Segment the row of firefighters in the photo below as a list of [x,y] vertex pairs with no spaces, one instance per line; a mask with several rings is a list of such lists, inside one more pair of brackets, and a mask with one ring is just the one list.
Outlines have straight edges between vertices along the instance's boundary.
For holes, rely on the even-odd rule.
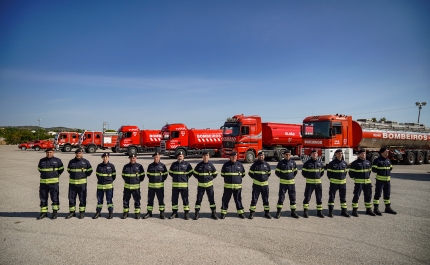
[[[335,194],[339,191],[341,210],[341,215],[348,217],[346,197],[346,179],[347,173],[354,181],[354,189],[352,203],[352,215],[358,217],[358,203],[361,192],[363,191],[366,214],[371,216],[380,215],[379,202],[382,192],[385,205],[385,213],[396,214],[390,205],[390,175],[392,168],[386,148],[381,148],[380,157],[371,164],[366,158],[366,150],[360,150],[357,158],[349,167],[344,160],[342,150],[338,149],[335,153],[336,158],[329,163],[326,170],[330,182],[328,206],[329,217],[333,217]],[[182,153],[177,154],[177,160],[171,165],[169,171],[160,160],[160,153],[153,153],[154,162],[147,166],[146,175],[149,179],[148,186],[148,195],[147,212],[142,218],[152,217],[155,195],[159,203],[160,218],[165,219],[164,188],[164,182],[170,174],[172,178],[172,213],[168,219],[178,218],[178,200],[180,194],[183,202],[184,219],[189,220],[188,180],[192,175],[198,179],[198,188],[194,219],[198,220],[203,195],[207,193],[212,213],[211,218],[218,219],[214,195],[213,180],[217,177],[218,173],[215,167],[209,160],[209,154],[205,151],[202,156],[202,161],[193,168],[185,159]],[[64,169],[61,159],[54,157],[54,150],[46,149],[46,156],[39,161],[38,168],[40,175],[40,204],[41,210],[38,220],[47,217],[48,209],[48,196],[51,195],[52,207],[52,219],[56,219],[59,208],[59,176],[63,173]],[[83,157],[82,148],[75,151],[75,158],[71,159],[67,167],[67,171],[70,175],[68,196],[69,200],[69,213],[66,218],[76,217],[76,198],[79,197],[79,219],[85,218],[87,187],[87,179],[93,172],[90,162]],[[237,154],[233,151],[228,162],[224,163],[220,174],[224,180],[224,188],[220,218],[224,219],[227,213],[228,205],[232,195],[235,202],[238,215],[241,219],[245,218],[242,202],[242,179],[245,175],[245,170],[241,162],[237,161]],[[140,183],[144,180],[145,174],[143,166],[136,162],[136,155],[129,155],[130,162],[123,167],[122,176],[124,182],[122,219],[126,219],[129,214],[129,203],[132,196],[134,200],[134,211],[136,220],[141,218],[140,202],[141,198]],[[324,166],[318,159],[318,153],[313,149],[310,159],[303,164],[302,174],[306,181],[303,204],[303,217],[308,219],[308,211],[311,195],[315,191],[317,210],[317,216],[324,218],[322,200],[322,185],[321,178],[325,172]],[[283,153],[284,157],[276,166],[275,174],[280,178],[279,196],[275,218],[279,219],[287,191],[290,203],[291,217],[299,218],[296,212],[296,198],[295,177],[298,171],[295,161],[291,157],[291,152],[287,150]],[[248,175],[253,179],[251,204],[249,210],[249,219],[253,219],[258,199],[261,193],[266,218],[271,219],[269,204],[269,189],[268,180],[271,174],[270,165],[265,161],[263,152],[258,152],[257,159],[250,168]],[[108,212],[108,219],[113,218],[113,183],[116,178],[115,166],[109,162],[109,152],[102,155],[103,162],[97,166],[96,173],[98,179],[97,186],[97,198],[98,202],[94,219],[100,218],[104,197],[106,197]],[[376,184],[372,211],[372,188],[370,176],[372,172],[376,173]]]

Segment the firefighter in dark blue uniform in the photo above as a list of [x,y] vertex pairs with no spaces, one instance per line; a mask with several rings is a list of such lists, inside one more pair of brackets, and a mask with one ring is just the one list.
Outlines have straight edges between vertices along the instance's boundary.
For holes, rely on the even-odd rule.
[[164,198],[164,182],[168,176],[168,172],[166,167],[160,160],[160,152],[156,152],[152,155],[154,162],[148,165],[146,174],[148,178],[148,195],[147,212],[143,218],[146,219],[149,217],[152,217],[152,213],[153,209],[155,194],[158,199],[160,215],[160,219],[165,219],[164,213],[165,209]]
[[370,162],[366,158],[366,150],[358,150],[358,159],[351,163],[349,171],[349,176],[353,179],[355,184],[354,187],[352,206],[353,209],[352,214],[353,216],[358,217],[358,201],[362,190],[364,193],[364,199],[366,211],[367,215],[375,216],[372,210],[372,204],[371,200],[372,194],[372,187],[370,177],[372,166]]
[[178,152],[177,157],[177,161],[171,164],[169,171],[169,174],[172,178],[172,208],[173,212],[169,219],[173,219],[178,217],[178,204],[179,195],[180,193],[183,201],[184,217],[185,221],[189,219],[189,198],[188,182],[189,178],[193,175],[193,169],[189,162],[184,161],[184,156],[182,152]]
[[224,179],[224,190],[222,198],[221,215],[220,219],[225,219],[225,215],[227,214],[228,205],[232,195],[234,199],[236,205],[237,213],[241,219],[245,219],[241,193],[242,193],[242,179],[245,175],[245,171],[243,166],[241,162],[237,161],[237,153],[233,151],[230,155],[230,160],[225,163],[224,164],[221,170],[221,175]]
[[385,206],[385,213],[397,214],[391,207],[390,197],[391,187],[390,178],[392,167],[388,154],[389,150],[385,148],[381,148],[379,152],[381,156],[374,160],[372,167],[372,171],[377,174],[376,177],[375,193],[373,202],[374,204],[374,213],[377,215],[382,215],[379,209],[379,200],[383,191],[383,195]]
[[197,197],[195,205],[195,213],[194,220],[199,220],[199,214],[203,197],[206,191],[209,200],[211,212],[212,212],[211,219],[219,220],[216,214],[216,206],[214,196],[213,180],[217,177],[218,173],[215,167],[209,160],[209,154],[207,151],[203,151],[202,156],[203,161],[197,164],[193,172],[194,177],[197,178],[198,182],[197,193]]
[[114,165],[109,162],[109,153],[103,153],[102,156],[103,162],[97,165],[96,174],[98,180],[97,185],[97,197],[98,205],[97,203],[96,213],[92,219],[96,219],[101,216],[101,211],[103,207],[103,198],[106,193],[106,198],[109,215],[108,214],[108,219],[113,219],[113,193],[114,191],[113,182],[116,178],[116,170]]
[[285,195],[288,190],[288,192],[290,203],[291,217],[298,218],[300,217],[296,213],[296,200],[295,177],[298,170],[295,161],[291,159],[291,151],[286,149],[283,153],[284,159],[280,161],[276,167],[275,174],[280,178],[279,193],[279,197],[277,205],[277,212],[275,218],[278,219],[280,218],[281,211],[283,207],[283,203],[285,199]]
[[271,174],[271,170],[270,166],[264,159],[264,153],[260,150],[258,153],[258,159],[254,162],[250,168],[248,175],[253,179],[252,194],[252,198],[250,208],[250,212],[249,219],[253,219],[254,214],[256,209],[256,206],[260,192],[262,196],[263,204],[266,218],[271,219],[272,217],[269,212],[270,211],[269,202],[269,189],[268,180]]
[[312,194],[315,189],[316,200],[317,204],[317,217],[325,218],[322,212],[322,189],[321,178],[324,174],[324,167],[322,163],[317,160],[318,154],[316,150],[311,150],[311,158],[304,163],[302,169],[302,174],[306,179],[306,186],[304,194],[303,206],[304,210],[303,217],[308,219],[308,213],[309,203]]
[[327,167],[327,175],[330,181],[329,194],[328,206],[329,212],[328,216],[333,218],[334,201],[337,190],[339,190],[339,194],[341,207],[341,215],[345,217],[350,217],[347,211],[346,194],[346,178],[348,165],[343,158],[343,153],[341,149],[336,149],[335,154],[336,158],[329,163]]
[[67,169],[70,175],[69,184],[69,215],[65,218],[68,219],[75,216],[76,204],[76,197],[78,196],[80,201],[79,206],[79,213],[80,211],[79,219],[83,219],[86,208],[87,186],[87,178],[91,175],[93,170],[89,161],[83,158],[83,149],[78,148],[75,152],[75,158],[69,161]]
[[135,215],[135,219],[139,219],[141,210],[140,207],[141,203],[140,202],[141,199],[140,184],[144,179],[145,175],[144,169],[142,165],[136,162],[137,159],[135,153],[129,156],[130,162],[123,167],[122,173],[122,177],[124,180],[123,205],[123,214],[122,219],[126,219],[128,217],[129,209],[129,203],[132,195],[134,200]]
[[39,160],[38,169],[40,173],[40,184],[39,188],[40,206],[40,214],[38,218],[39,220],[47,217],[48,207],[48,200],[49,194],[51,197],[53,214],[52,215],[52,219],[56,219],[59,208],[59,176],[64,172],[64,167],[61,159],[54,157],[54,149],[50,148],[49,147],[46,151],[46,157]]

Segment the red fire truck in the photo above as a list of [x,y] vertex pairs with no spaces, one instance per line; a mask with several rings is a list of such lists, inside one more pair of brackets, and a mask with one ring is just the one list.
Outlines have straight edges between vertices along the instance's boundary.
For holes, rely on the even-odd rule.
[[238,159],[247,162],[253,162],[259,150],[264,151],[265,158],[270,159],[274,158],[279,161],[283,158],[282,152],[286,149],[290,149],[293,155],[299,155],[302,145],[301,128],[301,124],[288,124],[267,122],[262,124],[260,116],[245,116],[241,114],[227,119],[223,128],[223,157],[228,158],[232,151],[238,152]]
[[139,130],[138,126],[132,125],[124,125],[119,128],[118,133],[118,140],[116,146],[116,151],[120,153],[125,153],[128,155],[132,154],[145,153],[152,153],[159,150],[160,140],[161,136],[159,130]]
[[167,124],[162,127],[161,134],[162,139],[160,143],[160,149],[162,154],[174,158],[178,152],[183,152],[184,156],[190,156],[201,155],[203,151],[208,151],[211,156],[221,156],[222,138],[222,129],[188,129],[183,123],[178,123],[174,124]]
[[117,142],[118,136],[118,132],[112,132],[92,131],[86,131],[80,134],[79,141],[79,146],[84,149],[88,153],[93,153],[100,149],[105,150],[110,147],[113,152],[117,151],[115,147]]
[[327,164],[332,160],[336,149],[342,149],[344,154],[345,162],[350,163],[356,159],[356,152],[360,149],[365,149],[367,152],[367,160],[372,162],[379,156],[378,152],[380,148],[384,147],[389,149],[389,158],[394,161],[402,161],[407,165],[416,164],[429,163],[430,154],[429,150],[430,142],[430,128],[414,123],[400,123],[389,121],[383,123],[373,122],[369,119],[360,119],[356,121],[352,120],[352,116],[342,115],[337,114],[335,115],[323,115],[306,117],[303,122],[303,142],[305,147],[303,151],[302,161],[306,161],[309,157],[311,149],[316,149],[321,157],[319,158]]
[[54,144],[52,141],[48,140],[33,140],[26,143],[22,143],[17,147],[22,150],[30,149],[30,148],[35,150],[36,151],[37,151],[49,148],[54,148]]
[[55,136],[54,141],[55,148],[64,152],[70,152],[73,148],[77,148],[79,143],[79,133],[77,132],[60,132]]

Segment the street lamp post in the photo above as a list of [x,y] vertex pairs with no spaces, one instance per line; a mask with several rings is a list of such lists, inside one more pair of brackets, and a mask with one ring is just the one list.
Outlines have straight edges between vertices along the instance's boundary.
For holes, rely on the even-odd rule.
[[39,124],[38,135],[38,140],[41,140],[39,139],[40,127],[40,123],[41,119],[38,119]]
[[420,102],[422,103],[419,102],[414,103],[416,104],[417,107],[418,105],[419,110],[418,119],[418,123],[419,125],[420,113],[420,112],[422,108],[422,106],[426,106],[426,102]]

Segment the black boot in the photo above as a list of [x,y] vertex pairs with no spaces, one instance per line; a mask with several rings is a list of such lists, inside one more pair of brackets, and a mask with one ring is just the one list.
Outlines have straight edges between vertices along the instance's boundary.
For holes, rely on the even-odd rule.
[[239,214],[238,217],[242,219],[246,219],[245,218],[244,214]]
[[177,210],[173,210],[173,211],[170,217],[169,218],[169,219],[173,219],[178,217],[177,212]]
[[392,209],[390,205],[391,204],[386,204],[385,207],[385,213],[394,214],[394,215],[398,213]]
[[272,217],[267,209],[266,211],[265,209],[265,217],[268,219],[272,219]]
[[184,214],[184,220],[189,220],[189,211],[185,211]]
[[112,219],[113,217],[113,213],[114,212],[110,211],[107,219]]
[[158,218],[162,219],[165,219],[164,211],[160,211],[160,217]]
[[123,217],[122,215],[121,219],[126,219],[128,216],[128,212],[123,212]]
[[275,216],[275,219],[279,219],[281,215],[281,208],[279,208],[278,207],[277,212]]
[[94,219],[96,219],[100,217],[101,216],[100,212],[96,212],[96,213],[93,218]]
[[220,218],[221,219],[225,219],[226,214],[221,213]]
[[334,207],[333,206],[329,206],[329,212],[328,217],[332,218],[333,216],[333,209]]
[[140,219],[140,213],[135,213],[135,219]]
[[146,219],[150,217],[152,217],[152,213],[153,212],[149,211],[141,218]]
[[378,204],[374,204],[374,213],[379,216],[382,216],[382,214],[379,210],[379,205]]
[[83,219],[85,216],[85,211],[80,211],[79,219]]
[[211,218],[215,220],[218,220],[218,216],[216,214],[216,210],[214,209],[212,209],[212,213]]
[[199,210],[196,210],[195,213],[193,220],[194,218],[194,220],[198,220],[199,218]]
[[322,210],[317,210],[317,216],[321,218],[324,218],[324,216],[322,212]]
[[304,209],[303,216],[304,218],[308,218],[309,217],[308,214],[308,209]]
[[248,217],[248,219],[253,219],[254,217],[254,211],[250,211],[250,213]]
[[291,209],[291,217],[298,219],[300,217],[296,214],[296,210],[295,209]]
[[[358,217],[358,208],[353,208],[352,214],[354,217]],[[367,211],[366,212],[367,214]]]
[[341,215],[345,217],[350,217],[350,215],[348,213],[346,208],[342,208],[341,211]]
[[47,213],[45,212],[41,213],[40,214],[37,218],[37,220],[40,220],[46,217],[47,217]]
[[57,219],[57,210],[53,210],[52,216],[51,219]]
[[76,216],[75,212],[69,212],[69,213],[66,217],[66,219],[69,219]]
[[376,215],[372,210],[371,208],[367,208],[366,210],[366,214],[372,216],[376,216]]

